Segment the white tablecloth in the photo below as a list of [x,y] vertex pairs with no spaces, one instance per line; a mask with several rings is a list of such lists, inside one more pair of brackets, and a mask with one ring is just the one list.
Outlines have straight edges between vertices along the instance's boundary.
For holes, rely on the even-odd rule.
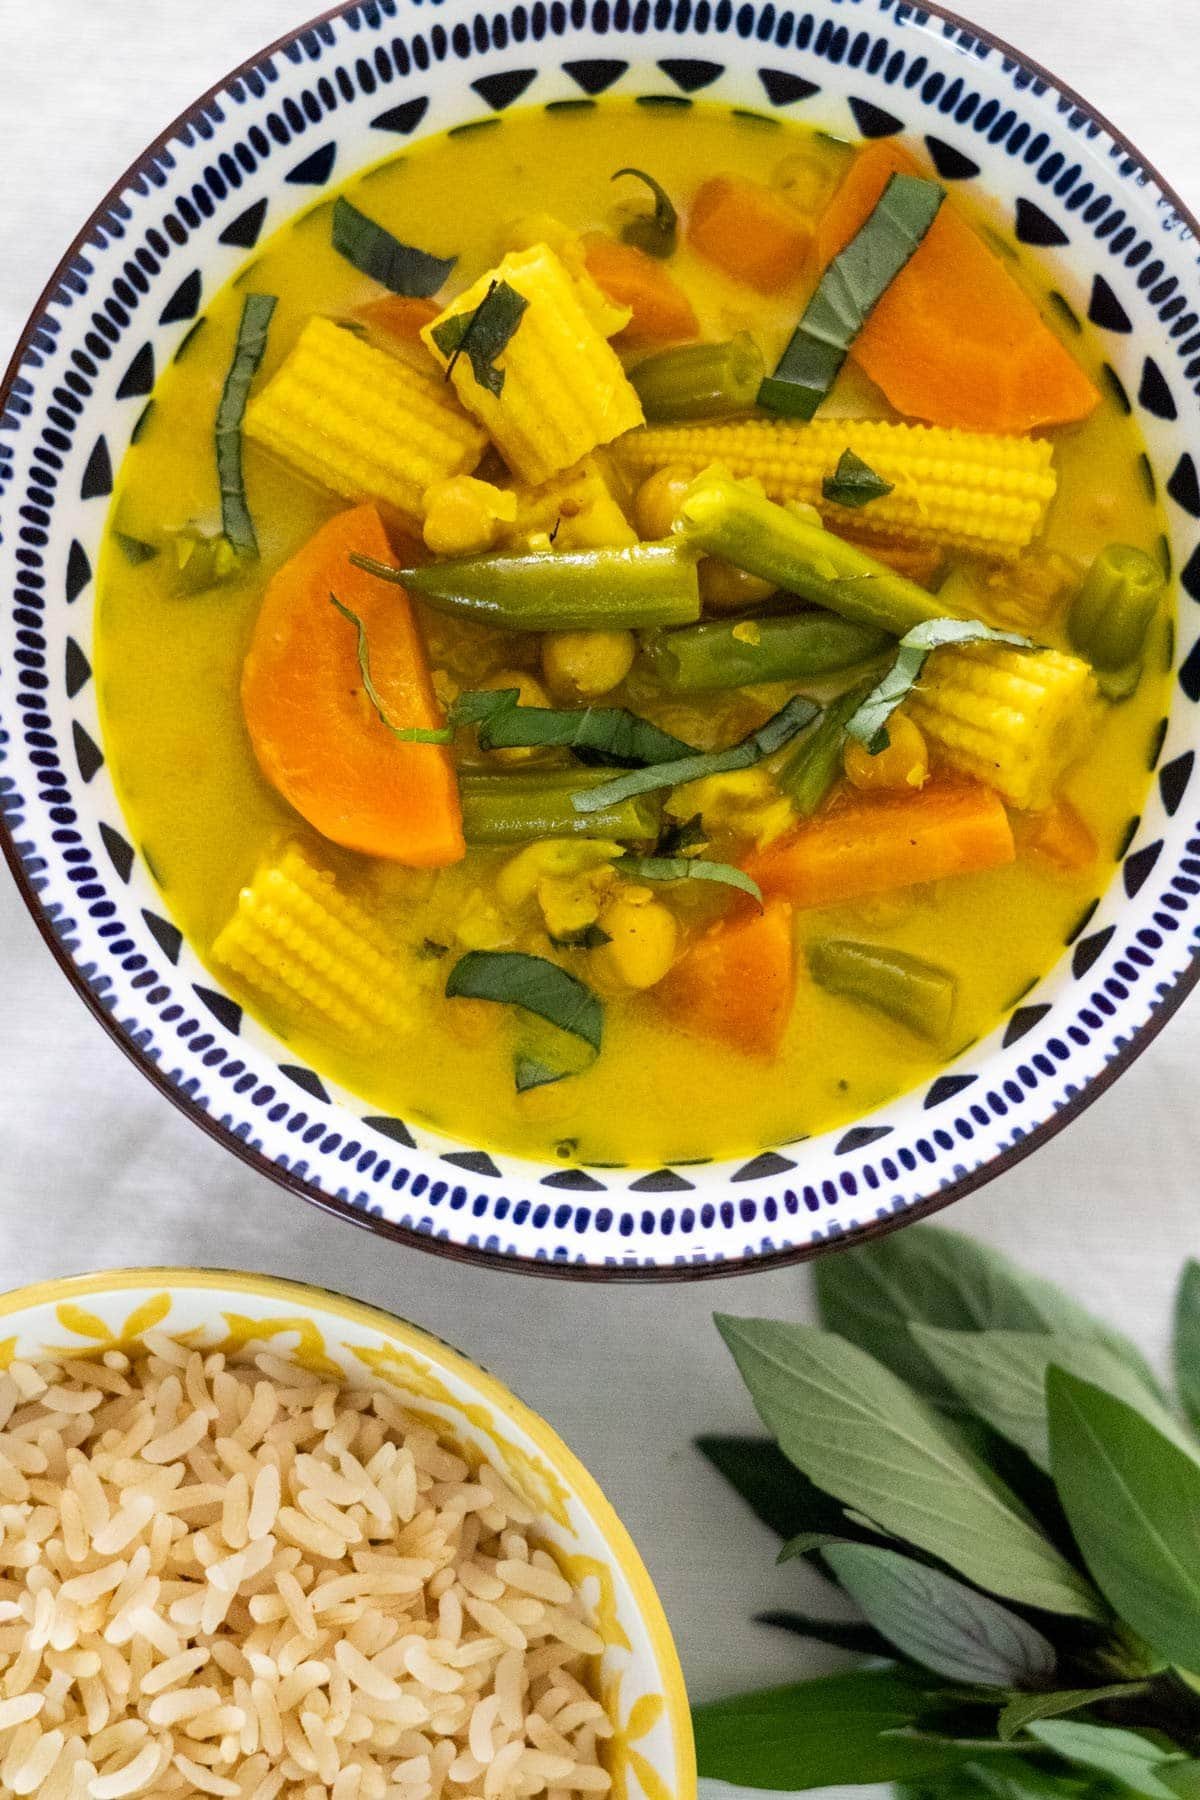
[[[747,1427],[750,1407],[710,1321],[713,1309],[806,1317],[810,1281],[803,1269],[674,1289],[584,1288],[474,1271],[392,1248],[320,1216],[245,1169],[162,1101],[92,1022],[51,961],[7,879],[0,874],[0,1289],[65,1273],[152,1262],[233,1266],[313,1279],[419,1320],[501,1374],[555,1425],[598,1477],[637,1539],[666,1604],[696,1700],[836,1665],[837,1657],[750,1624],[754,1611],[799,1597],[812,1579],[802,1568],[773,1569],[774,1544],[689,1446],[697,1430]],[[107,187],[160,127],[234,64],[303,19],[304,0],[0,0],[0,365],[60,252]],[[1000,1245],[1068,1286],[1162,1355],[1172,1283],[1182,1257],[1196,1248],[1194,1166],[1200,1001],[1194,1001],[1126,1078],[1069,1132],[941,1221]],[[1194,105],[1199,62],[1192,0],[960,0],[975,17],[1057,70],[1121,125],[1195,205],[1200,206],[1200,146]]]

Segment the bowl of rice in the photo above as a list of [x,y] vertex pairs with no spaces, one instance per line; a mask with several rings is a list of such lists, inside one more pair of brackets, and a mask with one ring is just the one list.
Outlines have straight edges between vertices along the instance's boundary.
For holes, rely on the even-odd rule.
[[66,1800],[213,1795],[240,1800],[693,1800],[696,1779],[686,1692],[665,1615],[633,1543],[593,1479],[545,1423],[489,1374],[419,1329],[342,1297],[273,1278],[187,1270],[145,1270],[80,1277],[0,1296],[0,1794]]

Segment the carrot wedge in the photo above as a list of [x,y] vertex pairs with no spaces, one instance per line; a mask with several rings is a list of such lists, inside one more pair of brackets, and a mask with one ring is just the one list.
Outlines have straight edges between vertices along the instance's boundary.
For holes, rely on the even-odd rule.
[[390,294],[364,304],[356,309],[354,318],[382,334],[403,343],[420,345],[420,331],[437,318],[441,309],[436,302],[414,297]]
[[991,789],[971,784],[934,784],[917,793],[855,799],[817,816],[751,858],[744,867],[766,895],[781,897],[801,908],[817,908],[855,900],[912,885],[1004,866],[1015,859],[1014,836],[1001,800]]
[[710,926],[653,992],[657,1001],[670,1016],[701,1035],[753,1055],[771,1057],[778,1054],[791,1012],[795,977],[791,906],[778,899],[759,911],[740,913]]
[[353,552],[387,562],[393,553],[377,511],[368,505],[338,514],[268,583],[243,670],[241,696],[246,725],[263,775],[318,833],[345,848],[417,867],[438,867],[460,860],[465,853],[458,789],[451,759],[442,746],[401,742],[381,719],[364,689],[355,625],[331,604],[331,593],[362,622],[369,648],[370,675],[386,714],[394,727],[438,728],[444,721],[431,684],[423,646],[406,593],[358,571],[348,560]]
[[699,255],[733,279],[766,294],[780,293],[795,284],[803,273],[812,238],[811,225],[789,201],[765,185],[736,175],[718,175],[705,182],[693,200],[688,227],[688,242]]
[[[852,356],[901,414],[942,426],[1014,434],[1085,419],[1100,401],[1096,388],[1042,319],[1035,305],[950,199],[941,208],[924,241],[881,298],[853,346]],[[816,239],[817,263],[823,271],[861,229],[895,173],[921,173],[914,156],[895,142],[877,142],[860,152],[822,217]]]
[[633,316],[619,335],[622,342],[675,342],[693,339],[699,334],[699,323],[691,302],[662,264],[637,247],[596,232],[584,238],[586,270],[594,283],[616,305],[629,308]]

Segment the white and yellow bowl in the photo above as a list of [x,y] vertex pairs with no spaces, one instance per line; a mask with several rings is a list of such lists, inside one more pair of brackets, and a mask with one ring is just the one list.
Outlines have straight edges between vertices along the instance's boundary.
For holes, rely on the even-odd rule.
[[542,1514],[542,1538],[583,1594],[591,1622],[604,1641],[598,1691],[615,1729],[606,1754],[614,1800],[695,1800],[696,1770],[688,1703],[680,1664],[661,1603],[628,1532],[590,1474],[546,1423],[497,1380],[456,1351],[412,1325],[366,1305],[304,1284],[232,1272],[155,1268],[95,1274],[37,1285],[0,1296],[0,1372],[14,1361],[135,1349],[146,1330],[164,1331],[196,1347],[236,1354],[252,1343],[266,1343],[310,1370],[346,1378],[358,1386],[384,1384],[456,1442],[492,1461]]

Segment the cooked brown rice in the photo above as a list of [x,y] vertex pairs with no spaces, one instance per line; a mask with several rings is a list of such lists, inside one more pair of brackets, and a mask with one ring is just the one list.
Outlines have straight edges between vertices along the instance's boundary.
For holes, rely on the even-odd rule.
[[575,1800],[610,1788],[598,1751],[612,1729],[588,1681],[602,1641],[586,1622],[581,1598],[537,1539],[538,1514],[494,1467],[470,1463],[388,1392],[342,1386],[266,1353],[235,1364],[150,1332],[144,1358],[111,1351],[98,1360],[13,1364],[0,1377],[0,1794],[66,1800],[212,1795],[238,1800]]

